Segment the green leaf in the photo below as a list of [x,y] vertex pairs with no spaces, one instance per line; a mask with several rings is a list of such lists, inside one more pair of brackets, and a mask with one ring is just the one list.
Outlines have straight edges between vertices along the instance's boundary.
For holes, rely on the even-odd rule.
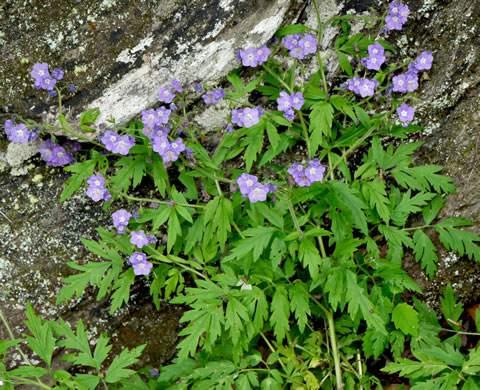
[[370,120],[368,115],[359,105],[355,104],[353,106],[356,114],[361,123],[364,127],[366,130],[370,128]]
[[123,273],[121,277],[116,280],[113,287],[114,291],[111,297],[111,307],[109,312],[111,316],[117,309],[118,309],[124,304],[122,303],[128,304],[129,299],[130,295],[130,289],[134,282],[135,277],[132,266],[127,271]]
[[116,356],[111,364],[107,370],[105,377],[105,381],[108,383],[115,383],[121,380],[129,377],[135,373],[135,371],[130,369],[125,368],[136,363],[140,360],[138,358],[146,345],[142,345],[129,351],[128,349],[124,349],[120,354]]
[[380,216],[386,224],[390,219],[389,201],[386,196],[385,183],[376,181],[377,182],[364,182],[362,186],[362,193],[372,209],[374,206]]
[[398,167],[392,170],[392,174],[399,185],[406,189],[410,188],[416,190],[430,191],[432,186],[437,193],[451,194],[455,192],[455,187],[452,183],[452,179],[442,175],[436,174],[443,169],[443,167],[434,165],[428,165],[426,166],[422,166],[407,168],[409,167]]
[[235,259],[239,260],[248,257],[254,262],[258,260],[264,251],[268,246],[273,235],[278,229],[271,227],[259,227],[245,230],[243,233],[248,238],[242,239],[236,242],[231,254],[223,259],[223,262],[227,262]]
[[405,376],[408,378],[415,379],[423,377],[431,377],[440,373],[445,370],[449,370],[450,369],[448,365],[442,362],[435,359],[428,359],[420,361],[415,361],[403,358],[399,358],[396,362],[389,363],[388,365],[380,370],[391,374],[399,372],[400,376]]
[[351,64],[346,55],[341,52],[337,50],[336,52],[338,57],[340,67],[349,77],[353,77],[353,72]]
[[101,367],[102,364],[107,357],[112,347],[113,346],[109,345],[108,346],[109,338],[106,334],[102,334],[97,341],[94,352],[93,357],[93,359],[97,365],[97,367]]
[[275,151],[276,148],[277,150],[277,147],[280,141],[280,138],[278,134],[277,128],[271,122],[267,122],[266,127],[267,132],[270,143]]
[[304,332],[306,325],[308,321],[308,317],[311,313],[309,305],[309,294],[303,283],[296,283],[291,287],[289,288],[290,308],[292,313],[294,314],[298,324],[300,332]]
[[82,113],[80,117],[80,125],[84,125],[89,124],[95,121],[99,115],[101,113],[100,112],[99,108],[91,108]]
[[459,328],[450,321],[458,322],[464,310],[461,302],[457,303],[456,298],[454,294],[453,289],[449,282],[444,293],[444,297],[440,297],[441,307],[441,311],[448,323],[453,329],[458,330]]
[[281,390],[282,388],[281,384],[278,382],[273,378],[269,376],[270,377],[266,377],[261,383],[261,390]]
[[465,254],[467,255],[469,259],[475,258],[476,261],[480,261],[480,247],[475,244],[475,243],[480,241],[480,237],[472,232],[455,229],[454,226],[467,226],[471,224],[471,222],[461,218],[450,218],[443,221],[434,226],[435,230],[439,233],[439,239],[447,250],[453,250],[461,256]]
[[227,76],[227,78],[228,80],[237,91],[244,92],[244,87],[241,78],[235,73],[231,73],[231,74]]
[[333,114],[334,110],[331,104],[325,101],[321,101],[312,105],[312,110],[309,116],[310,122],[309,130],[312,134],[311,135],[311,143],[312,153],[315,153],[320,145],[322,145],[323,140],[323,136],[330,138],[331,136],[331,130],[333,118]]
[[463,363],[462,368],[462,372],[463,372],[468,375],[477,375],[480,371],[480,348],[476,347],[478,348],[472,348],[469,353],[469,360]]
[[43,322],[40,316],[36,316],[32,306],[28,301],[27,306],[26,315],[28,320],[24,322],[34,337],[27,336],[26,339],[30,348],[50,367],[56,339],[53,335],[52,331],[46,322]]
[[270,320],[273,326],[275,336],[279,342],[283,340],[286,334],[289,329],[289,321],[288,323],[290,307],[288,299],[287,290],[282,286],[277,286],[272,300],[271,307],[271,313]]
[[421,261],[421,266],[426,272],[430,279],[432,279],[437,269],[436,264],[438,261],[438,257],[436,254],[437,249],[434,245],[430,239],[424,232],[420,230],[416,230],[413,236],[414,246],[413,248],[415,256],[415,260],[418,262]]
[[275,36],[279,37],[283,37],[289,35],[296,34],[300,33],[304,31],[308,31],[312,30],[311,28],[301,24],[294,24],[292,25],[286,26],[279,28],[275,34]]
[[422,210],[422,214],[426,225],[429,225],[437,216],[439,212],[443,207],[446,201],[446,198],[441,196],[437,196]]
[[60,203],[62,203],[71,196],[78,191],[83,183],[85,177],[89,177],[92,176],[97,164],[97,160],[88,160],[83,162],[75,164],[65,168],[66,171],[76,172],[63,184],[64,188],[61,195],[60,199]]
[[418,336],[418,331],[419,323],[418,312],[411,306],[405,303],[399,303],[394,309],[392,313],[392,320],[396,328],[401,330],[405,334],[409,334],[413,336]]
[[383,320],[375,313],[373,305],[365,294],[363,289],[357,283],[357,277],[352,271],[348,270],[346,272],[346,300],[348,303],[348,311],[352,319],[354,320],[359,310],[369,326],[373,327],[377,331],[383,334],[387,334]]
[[385,335],[377,332],[371,329],[368,329],[363,337],[362,348],[365,353],[365,357],[369,357],[373,356],[376,361],[384,350],[386,346],[389,338]]
[[20,367],[15,369],[8,372],[8,374],[22,377],[29,378],[33,377],[35,378],[39,378],[47,374],[48,372],[47,370],[41,367],[27,366],[22,366]]
[[319,266],[321,263],[322,258],[317,248],[311,240],[305,237],[300,241],[299,253],[299,257],[304,267],[308,269],[311,277],[314,278],[318,274]]

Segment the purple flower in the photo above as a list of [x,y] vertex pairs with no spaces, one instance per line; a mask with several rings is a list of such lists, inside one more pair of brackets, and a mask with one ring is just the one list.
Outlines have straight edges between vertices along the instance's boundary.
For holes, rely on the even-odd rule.
[[394,0],[389,6],[389,14],[392,15],[399,15],[399,8],[401,5],[402,4]]
[[248,194],[248,197],[251,202],[254,203],[258,201],[265,201],[268,193],[269,192],[268,187],[257,182],[253,185]]
[[112,151],[120,137],[117,133],[113,132],[114,131],[107,130],[104,134],[100,139],[100,140],[105,146],[107,150]]
[[179,154],[186,149],[184,144],[183,143],[182,139],[178,138],[177,139],[171,142],[170,145],[171,149],[178,155]]
[[356,76],[351,79],[348,79],[348,88],[349,90],[355,92],[353,93],[359,94],[360,92],[359,87],[360,89],[361,83],[361,79],[358,77]]
[[123,209],[122,209],[113,213],[112,215],[114,226],[120,234],[125,232],[125,228],[128,224],[129,220],[132,215],[130,213]]
[[154,138],[152,145],[153,150],[162,156],[163,156],[170,147],[170,144],[167,137],[165,135],[161,135]]
[[240,50],[239,53],[241,60],[243,66],[251,67],[255,67],[259,64],[258,63],[257,49],[253,48],[249,48],[245,50]]
[[167,103],[171,103],[173,100],[175,96],[175,95],[170,88],[166,87],[162,88],[159,88],[158,91],[158,100],[161,102]]
[[175,103],[171,103],[169,107],[172,112],[176,111],[178,108],[176,104]]
[[52,152],[53,148],[51,139],[47,139],[39,148],[39,151],[43,160],[48,163],[51,161],[52,157]]
[[249,128],[259,123],[259,119],[258,112],[255,108],[248,108],[248,107],[243,110],[243,123],[244,127]]
[[69,89],[71,92],[75,92],[74,91],[76,87],[73,83],[70,83],[69,85]]
[[292,107],[297,110],[300,110],[304,103],[305,102],[302,92],[299,92],[291,94],[290,98],[291,104]]
[[133,265],[134,273],[136,275],[147,275],[149,274],[152,267],[153,266],[152,263],[145,261],[141,262],[140,262]]
[[227,129],[225,130],[229,133],[233,133],[234,129],[232,124],[228,124],[225,129]]
[[273,192],[277,191],[278,187],[276,184],[269,182],[268,181],[265,185],[267,188],[269,193],[275,193]]
[[53,90],[57,80],[54,79],[50,77],[45,77],[35,85],[37,86],[37,84],[40,89],[50,90]]
[[194,88],[197,93],[201,93],[203,90],[203,85],[199,82],[194,82]]
[[48,91],[48,96],[52,97],[56,97],[58,94],[56,90],[53,89]]
[[416,62],[416,68],[419,70],[430,70],[432,65],[433,59],[432,53],[427,51],[427,52],[420,53],[422,54],[416,59],[415,64]]
[[305,57],[305,53],[302,47],[300,46],[296,46],[295,48],[291,49],[289,53],[291,57],[301,60],[302,59]]
[[299,40],[298,45],[302,48],[303,52],[305,55],[312,54],[316,53],[317,49],[317,41],[312,34],[308,34],[303,38]]
[[96,202],[103,200],[105,193],[106,190],[104,188],[92,187],[88,187],[86,193],[90,198]]
[[30,74],[39,84],[45,77],[50,77],[50,75],[48,69],[48,64],[44,63],[38,64],[39,63],[35,64],[34,63],[33,69]]
[[128,261],[130,265],[133,265],[138,264],[144,262],[146,262],[147,258],[146,254],[137,251],[133,251],[135,252],[130,256]]
[[264,116],[264,111],[263,107],[259,106],[256,106],[255,109],[257,110],[258,114],[259,118],[260,117]]
[[288,111],[291,107],[292,103],[290,97],[290,95],[284,90],[280,92],[280,96],[281,97],[277,98],[278,108],[279,111]]
[[383,56],[384,54],[384,49],[382,45],[378,42],[375,42],[375,44],[371,45],[368,46],[368,52],[370,56]]
[[297,163],[293,163],[292,166],[287,170],[288,174],[289,172],[294,178],[296,182],[298,180],[296,179],[304,176],[304,166],[301,164]]
[[397,112],[401,121],[403,122],[407,122],[413,120],[415,109],[411,107],[404,103],[398,109],[397,107]]
[[151,110],[144,110],[141,112],[142,116],[142,122],[144,125],[144,127],[148,127],[152,128],[158,123],[159,119],[158,115],[154,109],[149,109]]
[[226,95],[225,90],[224,92],[223,88],[218,87],[217,89],[216,87],[213,93],[213,94],[216,99],[221,99],[225,97]]
[[407,83],[407,90],[408,92],[412,92],[418,88],[418,78],[416,75],[414,76],[407,75],[406,77]]
[[236,181],[241,193],[243,197],[245,197],[249,194],[253,187],[258,181],[258,179],[256,176],[245,173],[243,173],[238,177]]
[[320,164],[315,163],[311,163],[305,170],[305,175],[310,182],[320,182],[323,180],[326,167]]
[[404,74],[401,74],[401,75],[393,77],[392,79],[393,83],[393,91],[397,92],[406,93],[408,85],[407,78]]
[[231,118],[232,123],[236,124],[241,127],[245,126],[244,125],[243,119],[244,113],[243,115],[243,110],[232,109],[232,120]]
[[361,84],[359,87],[359,93],[361,97],[373,96],[376,83],[372,81],[367,79],[363,79],[362,81],[361,79]]
[[175,161],[178,159],[179,153],[177,153],[170,147],[169,147],[162,156],[164,163]]
[[104,201],[108,202],[112,200],[112,196],[110,192],[106,189],[105,190],[103,198]]
[[417,76],[418,74],[418,70],[416,66],[416,61],[411,61],[408,66],[408,70],[405,73],[406,76],[411,76],[409,77]]
[[400,19],[404,24],[407,20],[409,15],[409,9],[407,5],[402,5],[401,3],[398,7],[398,14]]
[[217,104],[218,102],[218,100],[213,92],[208,92],[203,95],[202,96],[206,105],[213,104]]
[[267,47],[268,46],[264,45],[256,49],[256,53],[258,65],[260,65],[267,61],[269,56],[271,52]]
[[[147,235],[147,237],[149,244],[154,244],[158,242],[158,239],[153,235]],[[158,208],[158,205],[157,206]]]
[[112,153],[117,153],[123,155],[127,155],[129,151],[135,144],[135,142],[134,138],[128,135],[122,135],[124,136],[120,136],[118,140],[113,146]]
[[381,66],[385,61],[386,57],[382,55],[378,55],[374,56],[372,55],[367,58],[365,66],[367,69],[374,70],[380,70]]
[[292,121],[294,119],[295,115],[295,114],[292,108],[290,108],[286,111],[285,111],[283,115],[285,119],[289,120],[287,121]]
[[403,26],[403,24],[402,20],[399,16],[395,15],[388,15],[385,19],[386,23],[386,27],[390,30],[401,30]]
[[13,126],[13,121],[7,120],[5,124],[5,131],[7,135],[8,140],[15,143],[21,143],[26,144],[30,140],[32,136],[32,132],[28,130],[24,124],[20,124],[16,126]]
[[168,123],[171,112],[172,111],[167,109],[163,106],[160,106],[162,107],[157,108],[156,113],[158,117],[158,124],[166,124]]
[[175,79],[173,79],[171,83],[173,90],[180,93],[183,92],[183,87],[182,89],[181,84],[179,80]]
[[60,68],[56,68],[52,71],[52,75],[55,79],[59,80],[63,79],[64,73],[64,71]]
[[49,165],[54,166],[61,166],[69,164],[74,161],[74,160],[73,156],[62,147],[58,145],[55,145],[52,150],[51,164]]
[[148,239],[147,238],[143,230],[141,230],[138,232],[132,231],[130,235],[131,239],[130,241],[131,243],[139,248],[149,245]]
[[285,48],[289,50],[291,50],[298,46],[299,42],[299,41],[301,38],[300,34],[291,34],[293,35],[289,35],[282,38],[282,42]]

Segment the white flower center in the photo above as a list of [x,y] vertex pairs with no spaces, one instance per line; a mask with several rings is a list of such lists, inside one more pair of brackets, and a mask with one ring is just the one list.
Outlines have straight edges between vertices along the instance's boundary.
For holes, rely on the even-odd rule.
[[421,58],[420,61],[423,65],[424,64],[426,63],[426,59],[425,58]]
[[168,90],[165,90],[163,94],[165,95],[163,96],[168,96],[170,94]]
[[101,184],[101,182],[97,179],[95,182],[96,187],[97,186],[100,186]]
[[373,57],[371,60],[371,62],[375,64],[377,60],[376,57]]
[[117,137],[115,136],[110,136],[110,140],[111,142],[115,142],[117,139]]
[[253,185],[253,181],[250,179],[249,179],[246,181],[246,185],[249,187]]
[[38,74],[41,76],[43,76],[45,74],[43,70],[39,70]]
[[311,169],[310,167],[310,173],[311,175],[315,175],[316,171],[316,168],[312,167]]
[[151,121],[154,119],[154,115],[152,114],[151,113],[148,117],[148,120]]
[[123,216],[122,215],[119,219],[120,222],[124,222],[125,221],[125,217]]
[[407,111],[403,110],[401,113],[401,114],[403,117],[407,116]]
[[17,129],[17,135],[21,137],[25,134],[24,133],[23,130],[19,129],[18,131]]
[[375,48],[372,50],[373,54],[377,54],[378,53],[378,49]]
[[393,7],[395,8],[392,8],[392,13],[397,13],[398,12],[398,8],[397,7]]
[[123,141],[119,141],[118,145],[119,147],[119,148],[123,149],[126,145],[127,144]]
[[398,22],[398,17],[394,16],[393,19],[394,22]]
[[401,87],[402,86],[404,85],[404,81],[403,80],[399,80],[398,83]]

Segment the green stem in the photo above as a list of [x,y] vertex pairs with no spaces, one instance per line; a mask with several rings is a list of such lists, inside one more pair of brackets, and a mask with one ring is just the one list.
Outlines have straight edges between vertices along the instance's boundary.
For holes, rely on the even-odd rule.
[[218,180],[232,184],[236,183],[234,181],[226,178],[216,176],[216,175],[211,174],[207,171],[202,168],[195,166],[194,169],[208,177],[214,180]]
[[269,73],[286,88],[289,93],[293,93],[293,89],[282,79],[270,68],[267,65],[263,64],[262,67]]
[[96,145],[100,147],[105,148],[105,146],[104,145],[86,137],[80,134],[74,132],[67,128],[63,126],[60,129],[70,134],[75,137],[79,138],[85,141]]
[[[262,331],[259,331],[260,334],[272,352],[273,353],[277,352],[276,351],[272,345],[269,341],[268,339]],[[279,358],[278,360],[280,363],[283,369],[285,370],[286,367],[285,366],[281,359]]]
[[303,113],[300,111],[298,111],[301,122],[304,135],[307,147],[307,150],[309,158],[313,158],[312,152],[310,144],[310,141],[307,128],[305,121],[303,117]]
[[348,149],[342,155],[331,168],[331,172],[335,172],[334,171],[342,161],[346,161],[346,157],[351,153],[366,139],[372,134],[375,129],[375,127],[373,126],[360,138]]
[[223,193],[220,186],[218,179],[215,179],[215,182],[217,190],[220,196],[223,197]]
[[295,75],[297,63],[297,59],[295,58],[294,57],[293,65],[291,69],[292,69],[291,78],[290,86],[290,90],[293,91],[294,89],[295,79]]
[[294,210],[293,205],[290,198],[288,196],[286,200],[288,205],[289,211],[292,217],[295,227],[298,232],[302,232],[297,218]]
[[[11,340],[15,340],[15,338],[11,329],[1,310],[0,311],[0,318],[6,328]],[[22,357],[27,364],[32,367],[35,367],[29,360],[27,357],[23,352],[18,345],[15,345],[15,347]],[[33,383],[40,386],[41,387],[50,389],[50,387],[48,387],[41,382],[37,377],[37,382],[31,382]]]
[[244,235],[234,220],[232,220],[231,223],[242,239],[246,238],[245,237]]
[[[317,39],[320,47],[322,42],[323,28],[326,27],[322,24],[318,7],[316,0],[313,0],[313,4],[315,9],[318,25],[319,27],[318,31],[318,35]],[[323,86],[326,95],[328,95],[328,88],[324,71],[321,55],[320,50],[318,50],[317,53],[317,57],[322,78]]]
[[[152,250],[156,253],[156,257],[161,261],[162,258],[165,258],[169,261],[162,261],[165,263],[169,264],[171,263],[188,271],[191,272],[204,279],[209,279],[205,275],[198,271],[184,264],[183,264],[177,260],[169,258],[169,257],[162,254],[157,250],[153,248],[149,248]],[[184,260],[180,258],[176,258],[182,260]],[[185,260],[185,262],[189,262],[187,261]]]
[[[140,198],[131,196],[120,192],[119,195],[127,199],[127,200],[136,201],[150,202],[155,203],[168,205],[170,203],[167,201],[163,201],[158,199]],[[175,205],[186,207],[197,208],[205,208],[205,206],[201,205],[197,205],[185,203],[176,203],[175,201]]]
[[62,103],[61,90],[56,86],[54,86],[55,90],[57,91],[59,104],[59,115],[62,115]]
[[21,377],[13,375],[10,375],[11,378],[17,381],[18,382],[15,382],[16,385],[27,384],[40,387],[46,389],[52,389],[50,386],[46,385],[41,382],[37,382]]
[[337,390],[343,390],[344,386],[342,379],[341,367],[339,353],[336,339],[335,328],[333,317],[333,313],[329,310],[310,294],[309,294],[311,299],[313,300],[326,315],[328,324],[329,332],[330,344],[331,344],[334,362],[336,379],[337,386]]
[[422,225],[424,226],[415,227],[405,228],[404,228],[400,230],[408,231],[424,229],[434,227],[431,225]]

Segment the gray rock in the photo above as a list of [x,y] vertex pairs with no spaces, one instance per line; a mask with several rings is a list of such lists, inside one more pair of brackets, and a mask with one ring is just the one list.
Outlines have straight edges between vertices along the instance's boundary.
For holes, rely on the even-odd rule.
[[[71,0],[67,1],[51,0],[39,3],[22,0],[0,3],[0,55],[5,60],[0,65],[0,77],[4,81],[0,87],[0,116],[15,113],[27,117],[41,117],[45,120],[54,118],[56,98],[47,97],[46,91],[33,89],[33,80],[29,74],[34,63],[49,62],[50,68],[61,67],[66,70],[65,80],[79,86],[74,94],[66,90],[64,104],[74,125],[78,125],[78,114],[88,107],[99,107],[102,113],[95,123],[100,124],[113,117],[121,126],[141,111],[157,103],[157,89],[162,86],[168,86],[174,77],[185,83],[202,80],[216,85],[230,70],[239,65],[235,58],[235,49],[261,45],[266,42],[281,25],[289,22],[298,10],[303,8],[304,4],[290,0],[254,1],[229,0],[149,1],[126,2],[118,0],[104,0],[99,4]],[[88,134],[93,138],[98,134]]]

